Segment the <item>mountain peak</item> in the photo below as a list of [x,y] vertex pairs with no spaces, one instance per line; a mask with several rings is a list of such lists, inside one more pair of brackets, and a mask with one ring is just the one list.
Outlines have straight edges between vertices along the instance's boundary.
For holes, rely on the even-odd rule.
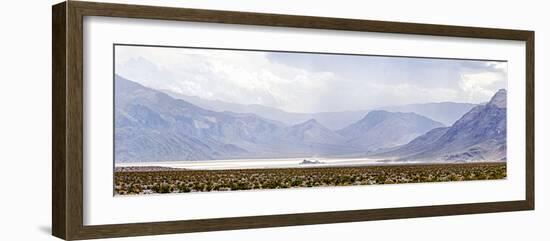
[[321,125],[316,119],[312,118],[302,123],[304,125]]
[[400,156],[400,160],[455,161],[474,161],[478,160],[491,161],[503,160],[506,156],[506,90],[502,89],[497,91],[488,103],[473,108],[465,114],[450,127],[442,129],[435,129],[415,139],[404,146],[389,152],[384,155],[393,156]]
[[375,123],[382,121],[387,118],[392,114],[394,113],[383,110],[374,110],[369,112],[364,116],[363,120],[373,122],[377,122]]
[[325,127],[320,123],[316,120],[312,118],[304,122],[291,126],[287,127],[290,129],[297,130],[307,130],[316,129],[329,131],[329,129]]
[[384,115],[391,114],[391,112],[384,110],[372,110],[374,111],[370,111],[367,115]]
[[506,108],[506,104],[507,92],[505,89],[499,89],[491,99],[488,104],[489,105],[493,105],[499,108]]
[[284,139],[302,142],[322,144],[335,144],[340,145],[345,141],[343,137],[325,127],[316,120],[312,118],[305,122],[291,126],[286,128],[285,138]]
[[405,144],[416,137],[421,135],[432,129],[444,126],[444,125],[428,118],[414,113],[391,112],[380,110],[376,110],[368,113],[364,118],[345,128],[336,132],[345,137],[350,145],[359,146],[366,150],[374,150],[380,148],[393,147],[399,145]]

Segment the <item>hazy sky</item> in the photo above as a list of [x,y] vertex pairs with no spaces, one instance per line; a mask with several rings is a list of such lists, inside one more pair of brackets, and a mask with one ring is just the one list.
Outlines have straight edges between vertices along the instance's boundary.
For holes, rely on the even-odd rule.
[[321,54],[289,53],[253,51],[216,50],[180,48],[117,46],[115,56],[115,70],[117,74],[152,88],[169,90],[186,95],[241,104],[259,104],[293,112],[313,112],[359,110],[392,105],[448,101],[476,103],[486,102],[499,89],[507,87],[507,62],[434,59]]

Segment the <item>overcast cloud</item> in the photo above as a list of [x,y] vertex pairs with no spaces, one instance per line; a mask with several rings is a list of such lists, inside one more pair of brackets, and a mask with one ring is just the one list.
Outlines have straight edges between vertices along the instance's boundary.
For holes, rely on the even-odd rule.
[[507,87],[507,62],[412,58],[292,53],[174,48],[121,46],[117,46],[115,56],[115,70],[117,74],[152,88],[169,90],[186,95],[241,104],[259,104],[277,108],[291,112],[315,112],[361,110],[384,106],[447,101],[477,103],[486,102],[499,89]]

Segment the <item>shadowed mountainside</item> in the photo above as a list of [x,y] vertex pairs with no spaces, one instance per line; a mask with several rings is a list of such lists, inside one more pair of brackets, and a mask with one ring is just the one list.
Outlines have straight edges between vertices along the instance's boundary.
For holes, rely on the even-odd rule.
[[390,112],[384,111],[370,111],[364,118],[353,124],[336,132],[347,138],[346,143],[350,145],[360,147],[364,150],[375,150],[381,148],[386,148],[405,144],[417,137],[427,132],[432,129],[445,126],[443,124],[432,120],[426,117],[412,113]]
[[279,122],[265,119],[253,114],[246,114],[227,112],[217,112],[204,109],[179,99],[175,99],[161,92],[143,86],[116,75],[115,84],[115,161],[156,161],[179,160],[196,160],[242,158],[284,157],[321,154],[326,156],[359,151],[357,149],[338,143],[342,137],[313,120],[290,127]]
[[417,138],[405,145],[388,151],[375,154],[374,156],[392,158],[400,160],[431,161],[497,161],[506,160],[506,90],[502,89],[495,94],[487,104],[481,105],[475,107],[463,116],[450,127],[435,129]]
[[[209,100],[193,96],[188,96],[180,94],[167,90],[161,90],[165,93],[174,98],[183,100],[205,109],[221,112],[226,111],[238,113],[246,113],[255,114],[266,119],[275,120],[290,125],[299,124],[311,119],[314,119],[324,126],[332,130],[340,130],[362,119],[370,110],[347,111],[333,112],[303,113],[287,112],[279,109],[256,104],[246,105],[242,104],[230,103],[218,100]],[[408,105],[381,107],[373,110],[384,110],[390,112],[398,112],[407,113],[412,112],[424,116],[448,126],[452,124],[477,104],[466,103],[443,102],[439,103],[410,104]]]
[[382,111],[374,111],[350,126],[339,131],[332,131],[314,118],[294,125],[288,125],[279,121],[266,119],[255,114],[213,111],[202,108],[181,99],[174,98],[162,92],[135,83],[120,76],[115,76],[115,160],[120,162],[133,161],[207,160],[218,159],[297,157],[318,155],[325,156],[352,155],[379,148],[395,146],[423,134],[433,128],[442,126],[442,124],[412,113],[393,113]]

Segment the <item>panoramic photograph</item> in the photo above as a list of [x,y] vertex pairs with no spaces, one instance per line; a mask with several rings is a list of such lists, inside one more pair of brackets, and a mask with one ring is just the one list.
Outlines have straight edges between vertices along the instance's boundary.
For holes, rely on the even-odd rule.
[[130,45],[114,45],[114,195],[131,195],[258,190],[388,184],[443,182],[505,179],[507,158],[507,61],[479,60],[294,52]]

